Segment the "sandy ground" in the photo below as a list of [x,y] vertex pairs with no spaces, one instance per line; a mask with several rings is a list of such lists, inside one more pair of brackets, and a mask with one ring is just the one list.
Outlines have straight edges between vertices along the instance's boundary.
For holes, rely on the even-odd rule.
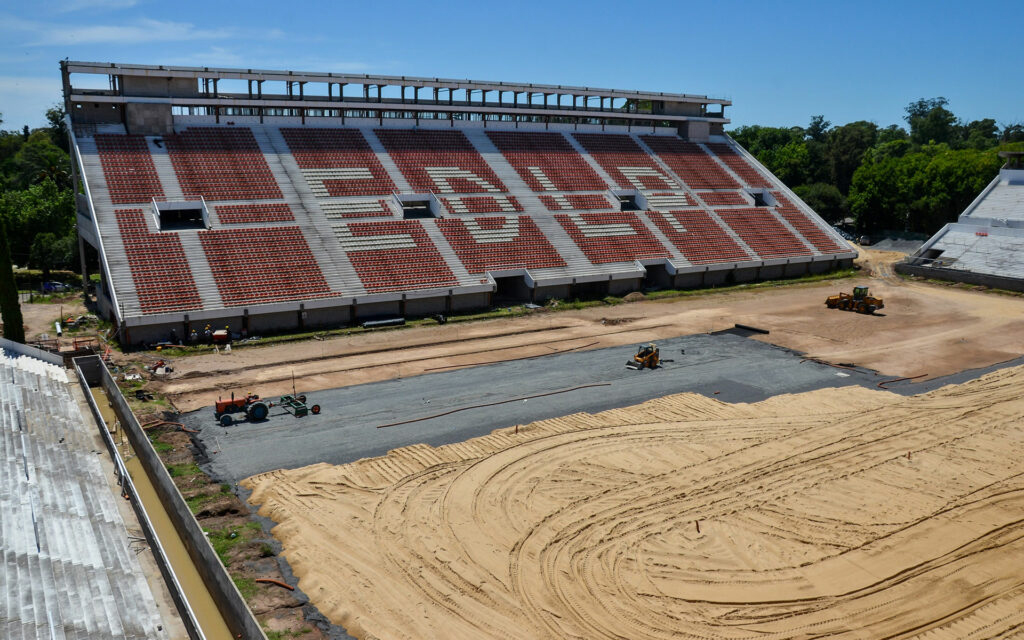
[[[1024,461],[1021,457],[1024,367],[1002,369],[970,382],[911,397],[853,387],[775,397],[757,404],[728,404],[690,393],[671,396],[628,408],[553,419],[438,448],[419,445],[343,466],[319,465],[265,474],[246,480],[261,513],[280,523],[274,530],[303,590],[324,614],[359,638],[598,638],[1023,637],[1024,620]],[[979,303],[1002,304],[999,298],[978,297]],[[897,293],[900,300],[912,299],[913,289]]]
[[[1024,353],[1024,299],[928,284],[906,283],[892,274],[891,264],[903,254],[862,250],[865,277],[810,285],[734,292],[660,302],[651,301],[557,313],[539,313],[520,318],[417,328],[266,347],[238,349],[230,354],[212,354],[176,359],[172,377],[156,385],[184,412],[213,404],[218,395],[247,390],[269,396],[290,392],[293,372],[299,389],[310,391],[410,376],[454,366],[468,366],[505,359],[542,355],[565,350],[609,347],[727,328],[738,322],[771,330],[764,340],[833,362],[853,363],[896,376],[938,376],[1006,361]],[[826,309],[825,296],[860,284],[869,285],[873,293],[884,298],[886,306],[876,317]]]
[[48,334],[51,339],[56,337],[54,323],[58,318],[63,317],[84,315],[88,313],[80,294],[69,296],[61,301],[42,303],[22,303],[21,308],[23,319],[23,323],[26,328],[25,334],[27,339],[37,339],[43,334]]

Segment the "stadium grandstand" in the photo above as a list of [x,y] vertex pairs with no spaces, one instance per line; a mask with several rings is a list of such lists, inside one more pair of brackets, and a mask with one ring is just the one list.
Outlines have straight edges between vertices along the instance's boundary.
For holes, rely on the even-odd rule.
[[[701,287],[823,272],[850,264],[857,253],[795,195],[725,133],[727,101],[698,95],[434,78],[65,62],[61,65],[76,171],[84,187],[77,204],[83,275],[87,276],[86,245],[98,256],[102,281],[98,294],[102,313],[120,326],[123,343],[149,342],[210,324],[244,334],[339,325],[374,317],[442,313],[486,307],[498,301],[618,295],[646,287]],[[80,77],[94,88],[96,75],[107,76],[108,89],[78,88]]]
[[898,272],[945,280],[977,284],[1024,292],[1024,152],[1005,152],[998,154],[1007,160],[1000,172],[959,217],[956,223],[948,223],[902,263],[895,266]]

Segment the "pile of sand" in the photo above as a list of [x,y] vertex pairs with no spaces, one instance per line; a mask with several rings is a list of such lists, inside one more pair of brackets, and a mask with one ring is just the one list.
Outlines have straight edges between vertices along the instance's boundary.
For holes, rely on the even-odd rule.
[[990,637],[1024,630],[1024,400],[1020,400],[1024,368],[1002,370],[968,383],[909,398],[859,388],[829,389],[734,406],[684,393],[624,409],[554,419],[444,447],[413,446],[344,466],[319,465],[264,474],[245,480],[261,513],[280,523],[274,530],[305,592],[327,617],[360,638],[798,638],[840,634],[876,638],[937,631],[936,637]]

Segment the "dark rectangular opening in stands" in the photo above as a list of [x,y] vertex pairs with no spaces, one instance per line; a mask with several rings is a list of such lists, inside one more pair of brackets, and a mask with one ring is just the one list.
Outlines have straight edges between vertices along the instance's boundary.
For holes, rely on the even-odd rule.
[[202,202],[157,202],[156,207],[160,231],[176,231],[194,229],[204,229],[208,228],[205,208]]

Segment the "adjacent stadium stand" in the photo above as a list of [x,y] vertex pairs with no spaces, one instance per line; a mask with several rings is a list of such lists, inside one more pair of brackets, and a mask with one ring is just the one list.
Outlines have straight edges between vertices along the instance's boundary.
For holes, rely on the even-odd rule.
[[63,368],[24,356],[18,357],[0,348],[0,564],[0,637],[15,640],[51,640],[58,638],[137,640],[167,638],[153,595],[143,575],[136,550],[130,548],[128,534],[113,493],[108,489],[107,475],[97,455],[95,426],[90,427],[70,389]]
[[141,209],[116,210],[116,217],[141,309],[145,313],[180,311],[201,308],[201,301],[191,272],[191,268],[178,235],[171,233],[150,233]]
[[148,202],[153,198],[163,198],[164,194],[144,137],[135,135],[117,135],[105,134],[94,137],[111,201],[115,204],[136,204]]
[[896,265],[896,271],[905,274],[987,286],[1016,291],[1024,291],[1024,152],[1003,152],[998,154],[1007,161],[999,173],[959,217],[957,222],[947,224],[902,263]]
[[494,216],[471,218],[437,220],[438,226],[469,273],[476,274],[492,270],[534,268],[551,268],[564,267],[566,263],[529,216]]
[[608,189],[605,183],[577,152],[561,133],[545,132],[509,132],[487,131],[488,136],[527,184],[535,191],[591,191]]
[[300,230],[295,227],[261,227],[240,229],[200,231],[199,237],[222,299],[226,306],[233,306],[322,297],[333,295]]
[[282,194],[252,133],[248,128],[202,127],[190,127],[179,133],[164,137],[170,158],[186,198],[203,198],[210,200],[281,199]]
[[723,143],[709,143],[707,147],[749,186],[754,187],[771,188],[775,186],[729,144]]
[[631,136],[622,134],[592,134],[574,133],[573,136],[615,181],[619,187],[642,189],[677,189],[681,186],[661,168],[639,145]]
[[288,204],[247,204],[245,205],[219,205],[214,208],[221,223],[226,224],[289,222],[294,220],[294,216]]
[[420,192],[462,193],[507,192],[506,188],[462,132],[457,130],[396,129],[377,129],[375,133],[413,188]]
[[642,136],[642,139],[658,156],[667,165],[692,189],[737,189],[740,185],[697,144],[666,136]]
[[568,210],[598,210],[610,208],[611,204],[606,196],[594,194],[565,194],[556,196],[546,195],[538,196],[542,203],[551,211]]
[[794,235],[772,215],[771,211],[765,208],[747,208],[745,209],[716,209],[715,213],[720,217],[762,258],[775,258],[808,255],[812,252]]
[[633,213],[625,212],[592,212],[590,213],[556,214],[555,218],[593,264],[602,264],[652,258],[668,258],[669,254],[663,246]]
[[437,248],[428,236],[420,220],[395,221],[340,224],[334,227],[336,238],[347,255],[366,290],[372,292],[385,292],[458,285],[457,280]]
[[358,129],[310,129],[282,128],[281,132],[305,178],[315,195],[320,197],[342,196],[388,195],[395,190],[395,185]]
[[725,261],[743,261],[753,259],[718,224],[708,213],[702,210],[686,210],[688,211],[648,212],[649,217],[688,261],[694,264],[707,264]]

